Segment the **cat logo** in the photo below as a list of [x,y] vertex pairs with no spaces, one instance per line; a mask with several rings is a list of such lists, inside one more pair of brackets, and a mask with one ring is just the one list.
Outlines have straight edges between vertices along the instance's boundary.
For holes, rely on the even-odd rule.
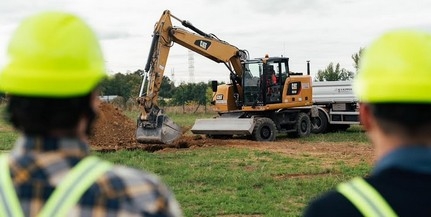
[[210,47],[211,43],[210,41],[202,40],[196,40],[194,44],[197,46],[198,46],[203,49],[206,50]]

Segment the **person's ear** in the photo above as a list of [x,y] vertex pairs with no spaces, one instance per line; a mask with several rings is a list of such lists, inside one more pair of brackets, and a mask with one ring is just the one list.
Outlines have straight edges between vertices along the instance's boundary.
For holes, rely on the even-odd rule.
[[372,119],[373,117],[371,109],[369,105],[365,103],[360,103],[359,106],[359,111],[360,115],[359,116],[360,122],[363,127],[366,131],[370,130],[372,127]]
[[101,103],[100,98],[100,94],[98,90],[97,89],[95,90],[91,93],[90,100],[91,104],[90,102],[91,108],[95,111],[93,112],[97,112],[100,104]]

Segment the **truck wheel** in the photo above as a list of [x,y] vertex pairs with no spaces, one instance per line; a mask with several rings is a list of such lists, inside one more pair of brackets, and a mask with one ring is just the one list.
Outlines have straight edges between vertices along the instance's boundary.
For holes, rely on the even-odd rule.
[[274,141],[276,136],[276,127],[274,122],[269,118],[258,118],[257,117],[256,122],[252,135],[252,138],[257,141]]
[[328,130],[328,119],[325,113],[321,110],[319,110],[318,117],[313,118],[312,125],[313,125],[311,131],[312,133],[317,134],[322,133],[326,133]]
[[302,113],[302,112],[298,114],[297,121],[295,125],[296,129],[296,132],[293,132],[287,134],[289,135],[287,136],[296,138],[301,137],[305,137],[310,135],[311,129],[311,121],[309,116],[305,113]]

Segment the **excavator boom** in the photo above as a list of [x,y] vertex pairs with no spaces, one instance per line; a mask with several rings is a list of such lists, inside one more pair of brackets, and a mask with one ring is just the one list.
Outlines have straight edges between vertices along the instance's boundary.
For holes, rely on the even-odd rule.
[[[224,63],[229,70],[231,75],[231,80],[235,83],[239,84],[243,72],[242,67],[242,61],[246,59],[248,55],[246,51],[241,50],[230,44],[217,38],[215,35],[206,33],[193,26],[190,22],[179,19],[171,14],[169,10],[165,10],[154,28],[153,37],[145,69],[145,74],[138,99],[138,101],[142,109],[137,121],[136,140],[141,143],[163,143],[168,144],[173,142],[182,135],[181,127],[174,123],[158,106],[158,98],[161,85],[170,49],[174,43],[179,44],[216,62],[220,63]],[[185,27],[194,32],[182,28],[172,26],[172,18],[178,21]],[[147,90],[143,94],[143,89],[147,73],[148,75]]]

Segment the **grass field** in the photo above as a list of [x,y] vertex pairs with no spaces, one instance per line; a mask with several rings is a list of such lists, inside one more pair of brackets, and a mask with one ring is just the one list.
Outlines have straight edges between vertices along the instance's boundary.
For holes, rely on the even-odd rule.
[[[186,216],[226,216],[230,217],[247,216],[299,216],[309,200],[323,192],[333,187],[338,183],[356,176],[363,176],[370,171],[370,164],[365,162],[353,164],[333,157],[330,162],[321,158],[306,154],[292,156],[266,150],[243,149],[224,146],[170,150],[151,153],[143,151],[121,151],[109,153],[96,153],[101,157],[110,161],[153,172],[158,175],[165,181],[175,194]],[[367,146],[367,141],[364,133],[360,131],[358,127],[353,127],[346,132],[318,135],[313,135],[309,137],[295,140],[296,143],[315,146],[347,142],[357,145]],[[0,119],[0,150],[9,151],[18,135]],[[171,118],[181,126],[191,126],[196,116],[184,114],[170,114]],[[137,114],[133,111],[126,114],[135,119]],[[212,116],[207,114],[198,117],[208,117]]]

